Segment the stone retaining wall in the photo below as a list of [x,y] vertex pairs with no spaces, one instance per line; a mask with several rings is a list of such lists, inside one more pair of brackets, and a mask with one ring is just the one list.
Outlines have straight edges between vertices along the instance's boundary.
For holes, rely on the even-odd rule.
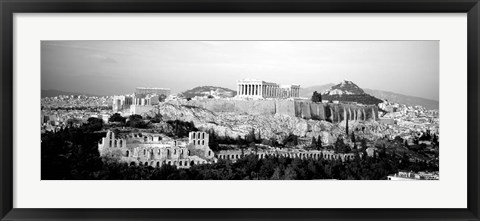
[[378,108],[374,105],[339,104],[327,103],[315,103],[305,100],[286,100],[282,99],[270,100],[238,100],[206,99],[204,100],[192,100],[187,102],[188,105],[200,107],[216,112],[231,112],[257,114],[283,114],[295,117],[300,117],[306,119],[326,120],[333,122],[339,122],[347,118],[350,120],[378,120]]

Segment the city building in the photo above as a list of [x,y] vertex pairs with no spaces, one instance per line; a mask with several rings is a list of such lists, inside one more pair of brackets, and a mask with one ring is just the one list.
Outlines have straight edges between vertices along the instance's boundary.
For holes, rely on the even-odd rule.
[[439,176],[438,172],[420,172],[416,173],[411,171],[409,172],[401,171],[397,173],[392,175],[387,176],[387,179],[390,180],[412,180],[410,181],[419,180],[439,180]]
[[237,96],[245,98],[292,98],[299,97],[300,85],[295,84],[289,85],[280,85],[276,83],[266,82],[261,80],[249,79],[245,79],[237,81]]

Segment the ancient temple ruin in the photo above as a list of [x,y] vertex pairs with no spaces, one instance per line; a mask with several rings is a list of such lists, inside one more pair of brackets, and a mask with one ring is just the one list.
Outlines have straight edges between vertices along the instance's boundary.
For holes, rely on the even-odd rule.
[[276,83],[261,81],[263,80],[249,79],[245,79],[237,81],[237,96],[245,98],[292,98],[299,97],[300,89],[300,85],[295,84],[289,85],[280,85]]

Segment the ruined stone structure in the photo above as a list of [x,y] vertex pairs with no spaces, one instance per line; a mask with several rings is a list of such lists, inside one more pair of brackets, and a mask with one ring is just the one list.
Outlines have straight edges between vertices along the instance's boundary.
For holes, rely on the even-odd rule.
[[140,115],[153,109],[153,106],[158,104],[160,103],[160,99],[158,94],[135,94],[135,96],[133,100],[133,104],[131,105],[129,111],[130,115],[136,114],[140,114]]
[[159,102],[159,95],[155,94],[138,95],[136,94],[134,99],[133,101],[133,105],[145,106],[149,106],[158,104]]
[[112,108],[114,112],[119,112],[126,109],[130,108],[130,104],[131,106],[133,104],[134,96],[132,95],[122,95],[118,96],[116,94],[113,98],[113,101]]
[[311,158],[317,160],[322,158],[328,160],[332,160],[339,159],[345,161],[353,160],[355,156],[353,153],[344,154],[342,153],[336,153],[332,150],[295,150],[275,149],[270,150],[258,150],[256,153],[252,150],[247,150],[242,152],[241,150],[229,150],[219,151],[216,155],[217,159],[222,159],[229,160],[234,162],[241,158],[245,155],[252,154],[256,154],[260,160],[268,156],[272,156],[279,157],[281,156],[289,158],[297,158],[304,159]]
[[166,164],[172,165],[181,168],[188,168],[193,165],[211,163],[216,161],[213,151],[208,147],[209,139],[209,135],[204,132],[190,132],[188,140],[173,140],[167,137],[163,137],[159,134],[128,134],[125,136],[117,136],[113,131],[108,131],[105,137],[99,142],[98,147],[100,156],[115,159],[121,162],[125,162],[131,164],[159,167]]
[[251,79],[246,79],[237,81],[237,97],[252,98],[292,98],[299,97],[300,85],[293,84],[291,85],[280,85],[275,83],[267,82],[259,80]]

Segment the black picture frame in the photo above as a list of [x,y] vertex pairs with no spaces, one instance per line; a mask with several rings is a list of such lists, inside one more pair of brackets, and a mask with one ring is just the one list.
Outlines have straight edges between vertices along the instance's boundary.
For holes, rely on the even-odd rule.
[[[479,150],[479,96],[480,92],[479,73],[479,22],[480,6],[477,0],[335,0],[187,0],[87,0],[83,1],[51,0],[0,0],[1,22],[1,97],[0,139],[1,143],[0,154],[0,214],[1,220],[126,220],[148,219],[169,220],[316,220],[324,219],[352,220],[479,220]],[[416,13],[420,12],[431,13],[452,13],[459,12],[468,13],[468,156],[468,208],[464,209],[19,209],[13,208],[13,161],[12,157],[13,147],[13,81],[13,13],[90,13],[192,13],[336,13]]]

